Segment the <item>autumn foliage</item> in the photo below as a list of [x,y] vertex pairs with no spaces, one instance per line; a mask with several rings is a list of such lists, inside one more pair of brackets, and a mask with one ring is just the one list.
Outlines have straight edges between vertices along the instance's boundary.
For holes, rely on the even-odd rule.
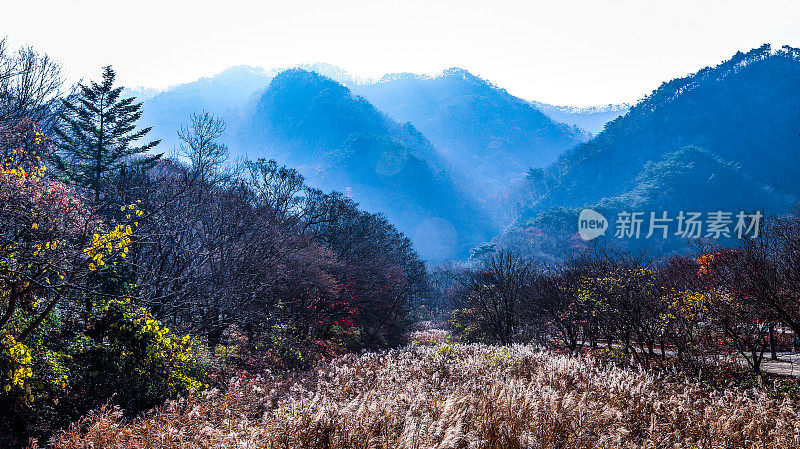
[[363,348],[402,344],[417,299],[425,290],[425,271],[407,239],[382,217],[361,211],[354,202],[337,193],[328,194],[306,187],[298,173],[269,161],[251,161],[241,171],[225,174],[167,159],[155,165],[118,165],[115,174],[90,188],[64,183],[70,178],[49,167],[52,140],[32,121],[24,120],[0,132],[0,151],[4,155],[0,176],[0,416],[10,425],[0,431],[0,443],[18,444],[30,437],[45,438],[58,428],[107,403],[117,404],[131,416],[178,395],[197,394],[213,383],[209,371],[221,375],[231,369],[308,368],[318,361]]
[[755,373],[759,373],[766,354],[791,349],[793,337],[799,329],[792,311],[796,308],[796,287],[790,266],[794,266],[796,217],[769,221],[760,240],[744,240],[738,248],[703,247],[697,256],[688,255],[653,261],[603,247],[582,250],[563,262],[546,266],[512,253],[502,252],[488,255],[480,266],[455,272],[445,294],[452,306],[451,322],[456,333],[465,340],[498,343],[534,340],[545,346],[577,353],[586,348],[606,347],[625,354],[624,358],[648,366],[678,365],[694,373],[724,361],[746,364]]
[[[0,147],[4,155],[0,178],[0,361],[0,414],[6,424],[0,434],[0,442],[13,444],[15,438],[29,434],[44,434],[117,395],[128,400],[132,410],[149,407],[177,392],[198,390],[201,386],[191,351],[189,337],[175,337],[143,311],[139,311],[129,303],[130,298],[115,298],[100,294],[103,273],[116,271],[118,261],[127,258],[136,222],[106,223],[91,210],[78,193],[63,183],[47,175],[45,161],[50,150],[50,141],[32,121],[22,121],[12,128],[0,130]],[[139,212],[130,206],[133,216]]]

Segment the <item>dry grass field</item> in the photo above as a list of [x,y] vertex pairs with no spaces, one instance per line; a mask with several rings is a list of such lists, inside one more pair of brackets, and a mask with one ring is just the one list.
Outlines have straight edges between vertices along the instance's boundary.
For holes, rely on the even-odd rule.
[[521,345],[507,347],[437,343],[433,345],[416,345],[393,351],[346,356],[308,372],[232,379],[227,389],[209,392],[204,398],[182,398],[132,422],[121,419],[121,412],[110,408],[96,412],[58,436],[52,443],[59,448],[416,448],[785,448],[800,447],[800,420],[795,402],[772,399],[758,390],[714,392],[705,390],[690,382],[670,382],[648,373],[602,365],[589,358],[574,358],[542,352],[533,347]]

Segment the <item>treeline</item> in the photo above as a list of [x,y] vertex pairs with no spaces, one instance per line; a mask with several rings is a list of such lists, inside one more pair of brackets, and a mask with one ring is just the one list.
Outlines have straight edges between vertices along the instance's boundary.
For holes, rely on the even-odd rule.
[[695,372],[728,356],[734,356],[758,374],[767,355],[774,358],[777,350],[790,350],[800,330],[800,214],[766,220],[756,238],[744,239],[733,249],[708,243],[696,245],[696,254],[653,260],[598,244],[562,262],[546,265],[529,258],[503,251],[487,254],[479,267],[469,269],[454,267],[440,270],[436,277],[445,307],[451,311],[450,320],[457,333],[466,340],[508,344],[517,341],[536,341],[546,346],[576,353],[589,348],[606,348],[627,359],[646,365],[678,362],[680,366]]
[[179,151],[189,163],[166,160],[147,170],[117,178],[112,188],[115,196],[128,191],[146,213],[140,223],[135,247],[127,261],[128,276],[137,286],[139,301],[161,320],[202,337],[213,347],[235,332],[261,353],[269,353],[290,366],[306,365],[318,353],[333,354],[347,349],[376,348],[399,344],[407,328],[411,308],[426,291],[426,269],[413,250],[410,241],[381,216],[359,210],[356,203],[338,192],[327,193],[305,186],[300,173],[264,159],[227,164],[224,147],[215,142],[224,129],[224,123],[208,114],[197,114],[179,134],[184,143]]
[[177,394],[195,394],[212,383],[211,372],[232,365],[302,368],[323,357],[364,348],[378,348],[401,343],[413,312],[428,289],[425,268],[407,239],[381,216],[361,211],[356,203],[340,193],[327,193],[308,187],[299,172],[267,160],[232,160],[218,140],[225,129],[223,121],[203,112],[192,115],[178,132],[182,145],[170,158],[157,153],[159,142],[145,139],[150,129],[140,127],[141,105],[115,85],[115,72],[107,66],[101,80],[64,90],[58,64],[29,48],[13,53],[0,46],[0,357],[0,447],[22,445],[31,437],[42,441],[55,430],[111,400],[131,416]]

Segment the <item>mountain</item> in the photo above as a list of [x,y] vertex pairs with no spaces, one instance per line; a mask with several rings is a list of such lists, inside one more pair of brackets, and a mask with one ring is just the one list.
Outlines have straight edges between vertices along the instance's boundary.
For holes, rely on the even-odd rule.
[[[750,179],[738,164],[725,161],[708,151],[694,146],[688,146],[674,152],[663,155],[657,162],[648,162],[636,178],[636,183],[633,188],[615,197],[605,198],[598,204],[600,208],[616,210],[637,211],[666,211],[676,213],[680,210],[693,211],[704,211],[712,207],[718,210],[731,211],[759,209],[776,210],[786,205],[788,198],[783,198],[771,189]],[[731,186],[737,186],[737,195],[731,195]]]
[[[536,183],[546,186],[541,196],[531,203],[524,220],[552,207],[579,207],[598,204],[606,198],[616,197],[636,188],[638,178],[649,162],[658,162],[668,154],[688,146],[703,148],[721,160],[739,165],[752,186],[768,190],[783,198],[800,198],[800,166],[796,163],[800,153],[800,51],[786,46],[776,51],[766,45],[744,54],[740,53],[715,67],[707,67],[692,75],[665,83],[624,115],[607,124],[604,131],[588,142],[575,147],[546,169]],[[752,193],[739,190],[747,186],[732,184],[724,194],[734,198],[742,198]],[[712,200],[725,200],[719,197],[708,199],[707,207],[714,207]]]
[[140,86],[138,87],[133,87],[131,88],[125,87],[123,92],[123,96],[130,97],[135,97],[139,101],[146,101],[155,96],[161,93],[163,91],[156,88]]
[[[229,123],[239,120],[237,115],[242,107],[254,93],[266,88],[274,74],[263,69],[249,66],[236,66],[228,69],[212,77],[202,78],[196,81],[175,86],[157,93],[144,91],[142,124],[153,127],[150,137],[163,139],[158,151],[168,151],[178,145],[177,130],[188,122],[192,113],[206,111],[223,118]],[[135,90],[131,94],[141,93]]]
[[489,224],[485,214],[475,202],[457,188],[450,176],[443,171],[447,167],[429,141],[410,123],[401,124],[389,118],[364,98],[355,95],[346,87],[327,77],[301,69],[293,69],[277,74],[246,115],[248,119],[234,132],[242,140],[235,145],[247,149],[250,156],[275,158],[282,163],[297,167],[308,179],[310,185],[342,191],[350,195],[367,210],[384,213],[402,231],[411,237],[424,257],[437,260],[465,256],[471,247],[490,236],[494,228]]
[[[730,236],[719,236],[716,243],[732,246],[737,238],[735,229],[740,211],[747,213],[762,211],[769,215],[784,212],[794,199],[789,196],[778,194],[773,190],[752,180],[738,164],[724,160],[702,148],[689,146],[664,155],[657,161],[649,161],[636,177],[632,187],[615,196],[605,197],[596,203],[587,205],[607,219],[609,223],[605,236],[598,239],[612,243],[614,247],[653,256],[663,256],[685,252],[692,248],[679,232],[679,216],[687,217],[700,212],[700,220],[707,226],[701,229],[701,237],[707,237],[709,229],[707,222],[717,210],[728,214]],[[493,249],[502,248],[525,252],[552,263],[568,255],[577,248],[587,248],[588,244],[579,238],[577,225],[582,207],[560,205],[541,210],[505,230],[502,235],[494,239]],[[617,231],[622,213],[639,212],[642,221],[639,236],[618,238]],[[667,218],[661,222],[669,228],[665,239],[658,229],[653,236],[647,238],[652,212],[658,219]]]
[[[432,142],[441,160],[460,174],[456,177],[473,180],[467,187],[487,192],[486,197],[506,192],[511,181],[520,180],[529,167],[544,167],[569,148],[588,138],[588,134],[553,120],[529,103],[513,96],[464,70],[451,69],[434,78],[411,74],[386,76],[379,82],[353,77],[339,67],[323,63],[301,65],[299,68],[331,78],[366,99],[399,123],[409,122]],[[151,89],[133,89],[128,92],[139,96],[144,102],[142,123],[153,126],[152,137],[162,139],[161,150],[166,151],[178,145],[176,129],[188,122],[190,114],[205,110],[225,119],[231,130],[239,130],[248,117],[260,95],[281,70],[269,70],[248,66],[236,66],[216,75],[156,92]],[[582,110],[571,114],[561,113],[561,117],[579,123],[581,118],[612,114]],[[249,148],[241,148],[228,132],[225,141],[236,155],[245,154]],[[555,117],[555,111],[567,111],[550,106],[548,110]]]
[[282,147],[289,150],[284,156],[295,165],[316,165],[325,154],[319,151],[341,150],[338,146],[350,136],[360,133],[389,136],[403,145],[414,149],[416,155],[432,163],[439,159],[430,142],[411,124],[400,124],[390,119],[365,99],[351,93],[350,89],[330,78],[311,71],[297,68],[285,71],[276,76],[254,103],[254,107],[245,114],[247,118],[242,135],[249,139],[248,147],[267,144],[275,148]]
[[463,69],[450,69],[433,78],[411,74],[388,75],[379,82],[354,86],[353,91],[364,97],[395,120],[412,124],[426,136],[456,170],[475,181],[474,185],[487,195],[496,194],[507,190],[510,182],[521,179],[530,167],[543,167],[555,160],[561,154],[586,139],[587,135],[570,126],[555,122],[527,101],[518,98]]
[[624,114],[629,110],[630,106],[626,104],[585,107],[557,106],[547,104],[535,101],[529,101],[532,105],[556,122],[564,123],[581,129],[594,135],[602,131],[606,123],[611,121]]
[[[243,65],[233,67],[213,76],[159,90],[148,88],[138,88],[126,89],[126,94],[136,97],[144,103],[143,110],[142,124],[153,126],[151,136],[163,140],[159,151],[167,151],[178,145],[177,130],[188,122],[192,113],[205,111],[223,118],[230,126],[235,127],[248,118],[242,115],[253,109],[251,103],[258,99],[258,95],[266,89],[274,76],[286,69],[267,69]],[[303,64],[298,67],[329,77],[346,86],[351,86],[368,81],[352,76],[337,66],[324,63]],[[222,139],[229,145],[235,144],[235,140],[228,135]]]

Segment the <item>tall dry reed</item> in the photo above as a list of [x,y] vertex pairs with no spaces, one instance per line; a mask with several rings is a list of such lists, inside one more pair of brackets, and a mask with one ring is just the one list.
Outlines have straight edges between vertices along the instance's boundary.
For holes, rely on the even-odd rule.
[[647,373],[600,365],[592,360],[544,353],[531,346],[496,347],[481,345],[416,346],[386,352],[347,356],[304,373],[233,379],[226,391],[211,392],[206,399],[179,399],[133,422],[124,422],[119,411],[109,408],[98,411],[56,437],[52,444],[59,448],[211,448],[567,448],[800,448],[800,420],[795,402],[773,400],[759,390],[712,392],[690,382],[670,382]]

